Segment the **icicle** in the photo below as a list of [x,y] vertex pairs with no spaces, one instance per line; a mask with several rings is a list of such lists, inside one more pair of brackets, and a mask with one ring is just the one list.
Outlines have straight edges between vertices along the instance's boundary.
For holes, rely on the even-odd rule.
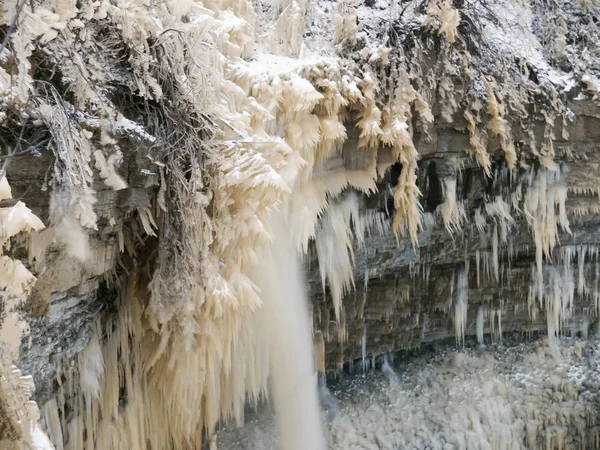
[[503,336],[502,329],[502,310],[500,309],[497,310],[498,324],[498,331],[499,341],[502,342],[502,334]]
[[474,221],[475,225],[480,235],[482,235],[487,227],[487,223],[480,207],[475,210]]
[[363,329],[363,333],[361,342],[362,360],[362,365],[363,373],[367,372],[366,352],[367,346],[367,329],[366,324]]
[[468,279],[467,270],[465,267],[461,267],[458,272],[457,283],[457,288],[456,303],[454,306],[454,315],[455,337],[458,343],[464,344],[464,338],[466,329],[468,302]]
[[439,206],[444,224],[449,233],[452,234],[460,229],[462,221],[465,217],[464,206],[462,202],[458,202],[456,196],[456,177],[448,177],[444,179],[444,188],[445,198],[444,202]]
[[498,225],[494,224],[492,235],[492,254],[494,278],[497,284],[500,280],[499,273],[499,263],[498,244],[499,246],[498,239],[498,233],[497,226]]
[[554,266],[546,266],[544,272],[544,281],[541,285],[536,277],[532,278],[530,289],[530,298],[537,299],[546,310],[548,335],[551,346],[556,347],[556,338],[560,335],[567,320],[571,317],[573,305],[575,289],[572,267],[565,266],[560,270]]
[[358,236],[359,241],[364,240],[363,225],[359,212],[358,197],[352,192],[340,201],[330,205],[317,230],[315,239],[323,288],[325,292],[325,283],[329,284],[336,317],[337,321],[341,320],[342,298],[354,286],[353,267],[354,254],[353,245],[354,236]]
[[478,289],[480,286],[480,251],[478,250],[476,250],[476,269],[477,285]]
[[578,286],[577,291],[580,296],[584,296],[587,291],[585,284],[584,272],[586,252],[587,247],[579,245],[578,248]]
[[[536,250],[536,263],[537,271],[536,276],[540,284],[543,276],[542,267],[544,255],[549,260],[553,249],[556,245],[558,240],[558,224],[565,231],[570,233],[569,223],[565,213],[566,186],[561,178],[561,172],[552,172],[545,168],[541,168],[536,174],[531,171],[529,185],[524,199],[523,210],[534,239]],[[556,213],[558,207],[558,218]]]
[[[0,301],[3,315],[0,319],[0,399],[0,413],[1,445],[16,449],[33,448],[44,450],[54,450],[54,447],[39,424],[40,412],[35,401],[31,400],[35,388],[31,374],[23,376],[21,371],[11,363],[18,358],[22,338],[29,328],[23,317],[22,310],[24,303],[29,297],[36,281],[35,277],[22,262],[2,254],[6,243],[14,235],[40,230],[44,227],[40,219],[36,216],[21,202],[17,201],[13,206],[0,207]],[[12,191],[4,174],[0,173],[0,199],[10,198]],[[5,439],[12,438],[8,443]]]
[[484,310],[483,306],[479,306],[477,314],[476,325],[476,331],[477,341],[479,345],[483,345],[484,343]]

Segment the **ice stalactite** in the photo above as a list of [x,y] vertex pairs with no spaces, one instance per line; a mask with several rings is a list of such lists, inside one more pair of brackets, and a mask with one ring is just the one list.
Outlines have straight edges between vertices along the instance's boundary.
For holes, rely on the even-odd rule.
[[[325,340],[322,332],[319,330],[314,334],[314,338],[313,340],[314,344],[315,362],[316,367],[320,375],[325,375],[326,371],[325,366]],[[310,318],[312,321],[312,314],[310,314]]]
[[476,335],[478,344],[481,345],[484,343],[484,308],[483,306],[479,306],[476,319]]
[[457,32],[457,28],[460,21],[460,13],[452,7],[452,2],[447,0],[428,0],[427,11],[428,16],[427,21],[428,25],[437,30],[439,34],[444,34],[449,42],[454,42]]
[[488,311],[489,322],[492,335],[496,338],[498,342],[502,342],[502,334],[503,336],[502,327],[502,308],[497,309],[492,309]]
[[[524,197],[523,210],[532,234],[536,248],[535,263],[535,273],[532,268],[532,282],[530,297],[538,300],[539,306],[546,309],[548,332],[548,336],[552,340],[560,334],[565,320],[569,317],[573,302],[574,286],[571,264],[569,260],[564,261],[562,267],[544,266],[544,258],[550,261],[554,247],[558,244],[559,225],[565,232],[570,233],[569,222],[566,213],[565,203],[567,194],[564,169],[553,171],[541,167],[537,173],[531,172],[529,181],[529,185]],[[530,300],[530,304],[535,300]]]
[[529,185],[524,196],[523,207],[523,212],[526,218],[532,234],[536,250],[536,276],[538,283],[542,283],[543,275],[543,257],[550,259],[552,251],[558,242],[559,225],[565,232],[570,233],[569,222],[566,213],[565,203],[567,192],[564,170],[552,171],[541,167],[538,172],[530,171]]
[[461,267],[458,272],[456,287],[456,300],[454,304],[454,320],[455,336],[457,343],[464,344],[465,333],[467,325],[468,299],[469,294],[468,277],[468,264],[467,267]]
[[501,308],[496,310],[496,313],[498,321],[498,337],[500,342],[502,342],[503,333],[502,326],[502,310]]
[[[491,245],[492,249],[491,254],[486,253],[486,258],[491,257],[491,267],[495,282],[500,284],[500,264],[501,258],[500,251],[500,246],[504,247],[509,243],[508,233],[515,222],[510,206],[501,196],[497,196],[491,201],[485,203],[485,214],[494,222],[490,225],[491,241]],[[481,234],[487,226],[484,217],[479,211],[476,220],[476,226]],[[486,265],[490,267],[489,261]]]
[[343,0],[337,3],[337,10],[333,17],[334,29],[333,44],[351,44],[355,42],[358,27],[357,22],[356,7],[355,9],[354,0]]
[[578,271],[577,284],[577,293],[581,296],[585,296],[587,293],[587,289],[585,283],[585,278],[584,274],[585,266],[586,252],[587,248],[583,246],[579,246],[577,249],[577,260],[578,264],[577,267]]
[[[467,127],[469,134],[469,142],[470,146],[467,151],[470,156],[475,158],[478,164],[483,168],[484,172],[487,176],[491,176],[491,162],[489,154],[486,147],[485,135],[482,132],[477,125],[476,116],[467,108],[464,112],[464,116],[467,122]],[[481,109],[480,103],[478,106],[479,110]]]
[[339,202],[331,203],[325,214],[320,220],[315,239],[322,282],[324,293],[327,282],[331,290],[331,295],[337,320],[341,317],[342,297],[354,287],[353,267],[354,259],[354,253],[353,246],[355,238],[363,239],[363,226],[360,216],[357,196],[352,193]]
[[572,314],[576,289],[576,285],[573,274],[573,267],[569,264],[557,265],[544,265],[543,270],[543,280],[541,285],[536,278],[531,279],[530,294],[530,315],[531,313],[532,303],[536,302],[540,309],[544,309],[546,312],[548,336],[552,344],[556,346],[556,338],[560,336],[564,329],[565,324]]
[[439,208],[443,222],[449,233],[453,234],[462,228],[462,222],[465,218],[464,206],[461,201],[457,199],[456,186],[456,177],[449,177],[444,179],[444,194],[445,198],[444,201]]
[[363,373],[366,373],[367,369],[367,358],[366,360],[367,355],[366,353],[367,347],[367,329],[365,325],[364,327],[361,342],[361,349],[362,353],[361,357],[362,361],[362,367]]
[[494,91],[495,83],[483,77],[483,81],[486,91],[487,99],[487,111],[491,118],[488,124],[488,128],[491,133],[499,136],[502,148],[504,150],[506,162],[511,169],[516,166],[517,156],[509,124],[504,117],[506,113],[505,108],[497,99],[497,92]]
[[418,197],[422,194],[417,186],[417,169],[418,153],[414,145],[410,129],[408,124],[412,118],[411,105],[419,112],[422,120],[427,123],[432,122],[434,118],[428,106],[413,87],[405,70],[400,69],[397,84],[388,106],[383,109],[383,125],[381,129],[381,142],[391,148],[393,159],[401,163],[402,169],[397,183],[392,192],[394,200],[395,213],[392,226],[397,239],[407,234],[415,246],[418,241],[417,235],[422,227],[423,211]]

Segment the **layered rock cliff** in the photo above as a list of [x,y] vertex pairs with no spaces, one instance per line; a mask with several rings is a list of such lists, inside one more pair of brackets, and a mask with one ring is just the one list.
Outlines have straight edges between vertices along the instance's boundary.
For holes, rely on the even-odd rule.
[[[34,379],[44,428],[57,448],[164,448],[197,448],[226,416],[242,420],[244,403],[265,396],[268,376],[255,323],[261,300],[250,273],[268,253],[270,210],[283,210],[306,268],[318,369],[325,370],[448,337],[501,340],[504,332],[586,335],[597,319],[598,285],[600,122],[598,39],[599,4],[591,0],[575,2],[429,0],[400,2],[286,2],[271,4],[256,2],[4,2],[0,74],[2,162],[13,198],[0,198],[0,208],[8,213],[19,199],[47,228],[8,234],[5,222],[0,222],[4,258],[21,263],[36,280],[19,297],[18,308],[29,327],[18,352],[5,358]],[[15,409],[0,397],[11,433],[6,442],[25,436],[8,414]]]

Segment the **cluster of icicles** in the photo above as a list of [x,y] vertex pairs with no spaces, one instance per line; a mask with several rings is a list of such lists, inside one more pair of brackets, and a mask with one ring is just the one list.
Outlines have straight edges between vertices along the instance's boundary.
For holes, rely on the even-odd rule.
[[[139,55],[132,62],[141,95],[158,100],[162,95],[160,85],[141,60],[149,56],[148,39],[167,40],[164,30],[178,31],[180,40],[172,44],[164,68],[181,72],[182,96],[203,96],[196,106],[199,115],[209,111],[218,128],[218,148],[192,176],[201,177],[204,169],[215,181],[207,195],[199,182],[183,218],[186,269],[157,272],[149,285],[135,272],[121,289],[120,314],[113,324],[97,324],[97,334],[79,358],[79,364],[56,376],[67,380],[62,389],[67,399],[74,399],[73,415],[67,415],[60,397],[44,405],[44,425],[57,448],[138,448],[199,447],[221,419],[233,417],[241,424],[246,401],[254,402],[267,393],[267,382],[273,365],[264,333],[256,326],[268,294],[260,294],[254,272],[270,260],[272,235],[271,216],[278,209],[297,251],[303,252],[316,233],[317,219],[332,198],[350,186],[365,192],[374,192],[376,179],[395,161],[403,162],[401,180],[394,192],[396,211],[394,230],[399,236],[407,232],[415,242],[421,219],[416,183],[417,155],[408,126],[413,105],[430,122],[434,117],[403,73],[385,109],[379,109],[377,77],[335,59],[299,60],[281,56],[257,56],[251,64],[242,59],[254,45],[255,13],[250,2],[214,2],[208,5],[192,2],[167,1],[154,8],[139,0],[125,4],[104,2],[87,5],[49,0],[36,10],[25,5],[25,21],[13,37],[19,76],[1,78],[14,93],[10,100],[23,105],[32,94],[28,60],[35,42],[71,45],[87,20],[105,20],[116,26]],[[68,217],[75,227],[96,229],[90,161],[94,160],[104,182],[118,191],[127,185],[113,173],[119,158],[107,158],[104,153],[115,143],[107,129],[101,140],[109,146],[94,152],[90,133],[68,123],[58,101],[44,99],[36,114],[54,130],[60,146],[58,155],[67,171],[56,170],[55,177],[70,205],[63,210],[53,210],[51,218],[57,225]],[[350,222],[331,223],[337,248],[324,253],[338,260],[323,263],[324,277],[330,286],[337,319],[340,315],[341,298],[351,285]],[[269,32],[273,35],[267,41],[295,55],[305,5],[291,1]],[[354,123],[358,130],[358,169],[323,174],[322,163],[339,153],[347,136],[346,123]],[[104,117],[115,117],[119,124],[125,123],[102,94],[87,87],[85,76],[65,66],[77,86],[74,93],[78,106],[94,102]],[[138,211],[146,232],[152,235],[157,211]],[[393,158],[384,165],[377,165],[377,148],[390,147]],[[206,98],[207,80],[204,67],[211,67],[212,95]],[[19,8],[6,8],[3,20],[9,24]],[[127,404],[120,406],[123,387],[127,393]],[[200,40],[210,45],[195,45]]]
[[[336,58],[295,59],[259,53],[250,63],[244,60],[254,47],[256,14],[250,2],[221,0],[205,4],[170,0],[153,7],[141,0],[123,4],[104,1],[78,7],[76,2],[46,1],[43,8],[28,11],[28,25],[15,34],[19,72],[16,87],[11,85],[23,103],[32,92],[27,63],[34,42],[64,39],[69,45],[85,21],[105,20],[116,26],[139,53],[132,64],[141,95],[152,100],[162,97],[159,84],[148,71],[149,38],[166,41],[165,30],[177,31],[179,41],[173,43],[163,65],[177,73],[183,84],[182,95],[203,97],[196,107],[199,115],[208,111],[218,127],[217,150],[208,156],[206,168],[195,168],[192,176],[202,178],[204,169],[215,179],[208,194],[200,182],[184,217],[187,270],[156,273],[150,283],[135,272],[121,289],[118,318],[112,323],[97,326],[97,334],[79,358],[78,366],[66,369],[65,398],[75,399],[73,416],[67,415],[60,398],[51,400],[43,408],[44,425],[58,449],[199,448],[207,432],[210,440],[219,420],[234,418],[241,424],[246,401],[255,403],[266,393],[273,362],[266,336],[257,325],[269,295],[259,292],[256,271],[271,263],[273,211],[277,211],[296,252],[305,254],[309,241],[316,237],[322,278],[329,288],[337,322],[343,317],[342,298],[352,287],[352,245],[364,230],[356,205],[348,203],[342,211],[331,210],[319,221],[330,200],[350,186],[365,193],[376,191],[376,180],[396,161],[403,167],[393,193],[395,214],[391,228],[397,237],[408,235],[414,244],[423,225],[417,182],[417,151],[412,141],[411,116],[413,109],[424,123],[434,119],[426,100],[413,88],[406,70],[398,65],[395,86],[382,102],[377,74]],[[83,131],[73,137],[65,135],[64,158],[75,167],[84,167],[81,178],[73,177],[77,227],[96,228],[89,163],[92,157],[90,137]],[[282,13],[267,31],[269,48],[298,55],[306,4],[294,1],[279,5]],[[564,206],[564,198],[530,200],[531,228],[545,253],[554,246],[556,233],[555,205]],[[326,171],[323,163],[340,154],[351,130],[357,129],[354,168]],[[449,231],[459,229],[463,215],[449,181],[440,214]],[[74,94],[81,105],[94,101],[108,118],[115,112],[88,87],[78,70],[71,71],[78,87]],[[503,147],[514,166],[513,148],[506,138],[505,125],[492,91],[488,108],[496,121],[496,133],[504,135]],[[104,181],[115,189],[123,189],[123,181],[114,177],[102,152],[93,156]],[[448,2],[437,2],[436,15],[447,16],[450,24],[441,30],[453,39],[458,16],[447,8]],[[462,294],[456,307],[456,333],[463,334],[468,299]],[[54,122],[61,120],[57,105],[44,103],[39,118]],[[508,220],[500,205],[489,210],[489,217],[497,217],[503,240]],[[157,211],[139,211],[146,232],[152,235]],[[385,163],[377,160],[378,149],[384,147],[392,154]],[[206,67],[210,67],[211,96],[206,99],[207,82]],[[478,155],[486,170],[490,160]],[[121,406],[123,387],[128,401]],[[11,21],[10,8],[3,19]],[[564,226],[562,210],[558,216]]]
[[[23,264],[2,253],[9,247],[10,238],[19,234],[43,229],[45,225],[20,201],[16,201],[13,206],[0,207],[0,300],[3,313],[0,323],[0,396],[4,410],[0,423],[2,430],[0,437],[0,448],[8,450],[20,450],[20,443],[26,448],[33,448],[42,450],[53,448],[39,424],[40,412],[36,403],[29,400],[34,390],[32,375],[23,376],[21,372],[12,362],[17,357],[22,337],[27,330],[27,325],[18,312],[18,308],[31,291],[35,278]],[[0,201],[12,198],[12,192],[6,177],[1,177],[0,182]]]

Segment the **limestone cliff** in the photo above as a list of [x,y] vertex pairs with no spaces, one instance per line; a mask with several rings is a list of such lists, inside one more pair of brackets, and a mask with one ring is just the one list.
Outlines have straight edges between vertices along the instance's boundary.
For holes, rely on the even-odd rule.
[[[284,212],[292,240],[304,258],[312,305],[317,366],[322,370],[339,370],[343,364],[449,337],[500,340],[504,331],[584,334],[597,320],[600,268],[598,261],[600,194],[600,69],[598,52],[600,7],[597,1],[485,0],[364,1],[198,2],[20,0],[4,2],[0,56],[0,132],[2,171],[12,191],[12,199],[0,198],[0,211],[9,211],[17,199],[46,225],[12,235],[1,220],[2,257],[21,263],[35,280],[12,313],[21,310],[30,330],[13,362],[24,373],[33,375],[44,428],[57,448],[199,448],[223,418],[243,419],[244,404],[265,396],[269,373],[255,319],[263,301],[250,273],[267,256],[271,234],[268,218],[273,209]],[[10,405],[0,396],[0,430],[14,426]],[[5,438],[16,444],[20,430]]]

